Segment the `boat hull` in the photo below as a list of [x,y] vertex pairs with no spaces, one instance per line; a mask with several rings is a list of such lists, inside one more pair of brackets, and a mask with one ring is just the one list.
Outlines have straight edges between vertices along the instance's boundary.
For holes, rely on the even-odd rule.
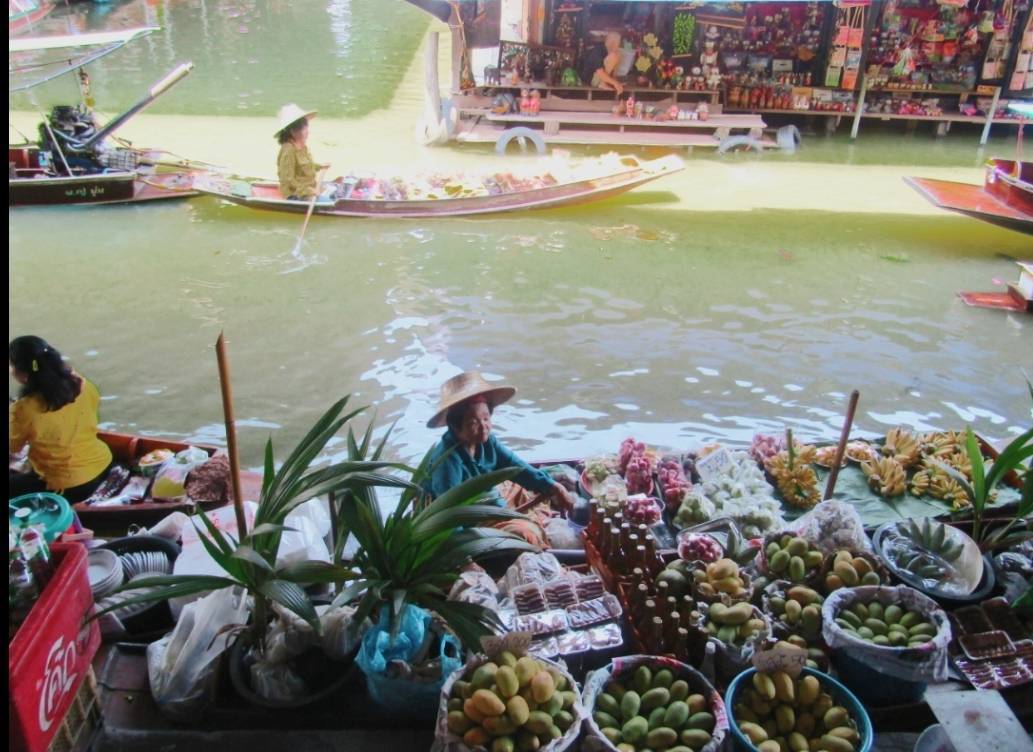
[[991,160],[987,167],[986,183],[982,186],[956,182],[921,178],[906,178],[907,182],[934,205],[1009,229],[1033,235],[1033,185],[1030,181],[1031,163],[1020,163],[1017,176],[1015,172],[1016,163],[1002,160]]
[[[684,168],[680,159],[668,157],[639,165],[608,175],[515,192],[481,196],[415,200],[341,199],[334,202],[316,203],[312,213],[328,216],[362,218],[377,217],[416,218],[466,216],[571,206],[606,199],[623,193]],[[257,181],[237,181],[214,175],[198,175],[193,186],[200,192],[212,195],[249,208],[271,211],[306,213],[310,202],[283,200],[276,183]],[[244,191],[237,188],[243,183],[248,187]]]
[[9,3],[9,37],[18,35],[30,30],[34,25],[48,15],[55,7],[51,2],[44,2],[42,5],[11,15],[11,3]]
[[153,173],[141,171],[111,171],[97,174],[66,176],[49,176],[39,165],[36,147],[9,147],[9,163],[14,165],[13,177],[9,177],[9,206],[101,205],[184,198],[197,195],[192,186],[194,174],[188,171]]

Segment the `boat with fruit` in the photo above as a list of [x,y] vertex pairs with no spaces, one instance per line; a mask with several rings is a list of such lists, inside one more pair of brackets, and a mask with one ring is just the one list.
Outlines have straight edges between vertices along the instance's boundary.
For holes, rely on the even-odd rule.
[[[486,175],[442,174],[409,177],[387,176],[351,176],[326,184],[312,211],[318,215],[341,217],[386,217],[409,218],[464,216],[570,206],[610,198],[683,169],[684,162],[674,155],[652,160],[641,160],[633,156],[607,155],[601,158],[575,163],[554,159],[529,169],[513,169]],[[289,199],[282,196],[277,181],[243,178],[211,173],[195,176],[193,186],[196,190],[248,208],[305,214],[309,209],[310,201]]]

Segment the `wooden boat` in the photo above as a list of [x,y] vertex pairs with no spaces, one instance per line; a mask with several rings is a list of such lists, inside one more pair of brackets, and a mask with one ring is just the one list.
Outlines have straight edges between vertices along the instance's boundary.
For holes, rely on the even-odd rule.
[[[96,123],[92,112],[84,107],[57,106],[39,127],[40,142],[9,145],[9,205],[95,205],[181,198],[196,195],[191,186],[193,173],[188,170],[163,171],[159,166],[162,151],[126,148],[109,140],[114,131],[190,72],[192,64],[185,64],[178,67],[150,89],[145,97],[126,112],[101,127]],[[152,31],[155,26],[117,32],[14,40],[10,42],[10,92],[26,90],[81,67]]]
[[987,163],[984,185],[980,186],[957,182],[920,178],[906,178],[907,182],[932,203],[939,207],[1024,233],[1033,234],[1033,163],[993,159]]
[[[172,512],[177,511],[191,513],[198,504],[205,510],[225,505],[226,501],[199,501],[176,499],[158,499],[149,497],[140,502],[129,505],[99,506],[81,502],[72,506],[85,527],[104,533],[117,532],[123,534],[130,524],[151,526]],[[109,446],[116,462],[135,468],[141,457],[157,449],[167,449],[177,453],[192,446],[204,450],[210,457],[218,451],[218,447],[200,444],[190,444],[173,440],[102,431],[97,436]],[[242,494],[246,500],[258,500],[261,490],[261,474],[254,472],[241,472]]]
[[1020,262],[1018,264],[1021,270],[1019,282],[1015,284],[1009,283],[1005,292],[962,292],[958,295],[966,304],[975,307],[1033,313],[1033,262]]
[[55,5],[47,0],[40,2],[33,0],[9,0],[9,37],[25,33],[50,13],[54,9]]
[[[550,160],[545,168],[522,176],[507,172],[477,177],[456,175],[423,177],[411,179],[375,177],[343,178],[330,184],[334,189],[335,197],[317,199],[313,213],[338,217],[386,217],[413,218],[475,215],[576,205],[615,196],[685,168],[683,161],[674,155],[648,161],[631,156],[608,155],[576,165]],[[193,186],[197,190],[249,208],[283,212],[306,213],[310,201],[286,199],[275,181],[238,178],[212,173],[196,175]]]

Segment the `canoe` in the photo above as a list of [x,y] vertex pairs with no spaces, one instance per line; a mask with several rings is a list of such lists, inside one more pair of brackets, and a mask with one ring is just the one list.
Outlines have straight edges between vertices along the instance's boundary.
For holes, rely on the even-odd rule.
[[987,162],[984,186],[956,182],[921,178],[905,178],[907,182],[928,200],[936,206],[1027,234],[1033,234],[1033,163],[992,159]]
[[193,173],[186,171],[158,172],[144,166],[131,170],[111,170],[103,172],[69,175],[51,175],[39,164],[39,147],[34,144],[9,146],[9,206],[46,205],[99,205],[185,198],[198,194],[192,189]]
[[[209,501],[195,502],[191,500],[159,499],[149,497],[140,502],[129,505],[107,506],[97,506],[81,502],[72,506],[85,527],[106,533],[123,532],[131,525],[151,526],[175,510],[190,514],[198,503],[205,510],[225,505],[223,501]],[[97,436],[109,446],[116,462],[135,468],[141,457],[157,449],[166,449],[177,452],[193,447],[203,449],[210,457],[218,451],[218,447],[201,444],[190,444],[173,440],[139,436],[114,432],[100,431]],[[254,472],[241,472],[242,495],[248,500],[258,500],[261,489],[261,474]]]
[[9,37],[24,33],[54,10],[55,5],[47,0],[38,4],[32,0],[9,0]]
[[[518,170],[481,176],[435,175],[406,179],[395,177],[348,177],[334,181],[338,194],[334,199],[318,199],[312,213],[338,217],[387,217],[410,218],[463,216],[570,206],[613,197],[685,168],[683,161],[674,155],[648,161],[629,156],[608,156],[574,165],[553,160],[531,172],[517,175]],[[207,173],[195,176],[194,189],[249,208],[303,214],[308,210],[309,201],[288,199],[281,195],[277,182]]]

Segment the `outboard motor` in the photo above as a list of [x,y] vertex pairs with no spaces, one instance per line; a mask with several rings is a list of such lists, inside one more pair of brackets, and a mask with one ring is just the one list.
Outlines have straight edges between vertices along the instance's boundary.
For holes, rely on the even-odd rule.
[[53,108],[45,123],[39,125],[40,149],[49,153],[49,163],[55,172],[62,174],[66,173],[65,164],[75,173],[96,173],[104,169],[93,150],[85,146],[85,142],[96,133],[96,127],[90,114],[83,108],[64,105],[58,105]]

